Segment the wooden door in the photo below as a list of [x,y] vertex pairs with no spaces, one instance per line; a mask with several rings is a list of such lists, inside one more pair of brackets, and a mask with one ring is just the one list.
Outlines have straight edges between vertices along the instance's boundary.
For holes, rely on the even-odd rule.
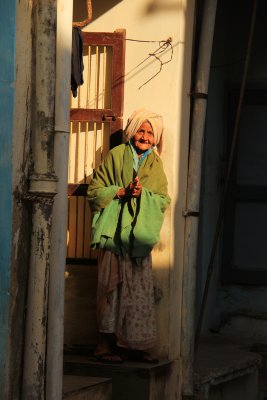
[[91,217],[86,196],[89,181],[94,171],[98,167],[108,150],[115,145],[121,143],[123,120],[123,110],[124,70],[125,62],[125,30],[118,30],[113,33],[103,33],[83,32],[83,40],[84,84],[78,88],[78,94],[76,98],[71,98],[70,118],[71,122],[70,133],[68,190],[69,204],[67,242],[67,257],[69,261],[95,259],[95,254],[90,249],[90,233]]

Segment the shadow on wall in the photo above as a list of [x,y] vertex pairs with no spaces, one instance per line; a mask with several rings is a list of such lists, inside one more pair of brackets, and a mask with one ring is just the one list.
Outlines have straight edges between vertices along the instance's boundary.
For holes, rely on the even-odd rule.
[[158,12],[167,11],[176,11],[181,8],[184,8],[175,0],[151,0],[147,6],[146,6],[144,14],[146,15]]
[[[182,7],[176,0],[151,0],[146,6],[144,10],[144,15],[147,15],[153,13],[165,11],[169,12],[170,11],[175,11]],[[124,0],[108,0],[110,1],[102,0],[91,0],[92,13],[93,21],[100,17],[119,3]],[[73,9],[74,21],[78,21],[86,19],[87,12],[87,8],[88,0],[74,0]]]
[[115,6],[123,0],[108,0],[110,1],[102,0],[91,0],[93,13],[93,20],[95,20],[100,17]]
[[[83,355],[87,350],[91,355],[96,346],[98,334],[97,329],[97,308],[96,304],[97,288],[97,260],[86,266],[86,262],[78,264],[67,264],[65,276],[65,303],[64,326],[64,344],[66,353],[75,349],[76,353],[80,350]],[[154,351],[162,358],[168,358],[168,333],[169,315],[168,311],[169,303],[169,271],[166,265],[163,265],[159,268],[155,268],[153,273],[154,287],[154,294],[157,318],[157,344]],[[157,258],[158,252],[154,254]]]

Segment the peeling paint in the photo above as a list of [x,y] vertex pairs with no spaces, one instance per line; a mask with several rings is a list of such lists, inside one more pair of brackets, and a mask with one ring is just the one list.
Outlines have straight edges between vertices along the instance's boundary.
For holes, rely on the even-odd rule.
[[15,249],[15,260],[17,260],[18,252],[18,244],[20,237],[20,228],[18,228],[16,232],[14,234],[13,242]]
[[[29,203],[33,205],[32,220],[32,234],[31,249],[32,253],[29,276],[29,288],[27,310],[23,385],[23,400],[44,400],[45,396],[46,331],[47,323],[47,304],[50,252],[51,216],[56,188],[56,178],[53,172],[54,111],[55,91],[55,36],[56,2],[41,0],[33,4],[33,16],[36,30],[33,34],[34,68],[35,81],[36,85],[33,89],[34,97],[32,101],[34,105],[33,112],[33,124],[32,128],[33,134],[32,163],[31,173],[29,177],[29,189],[20,195],[24,203]],[[31,112],[31,108],[29,103],[29,115]]]
[[45,234],[43,229],[41,226],[41,228],[37,230],[36,236],[37,244],[36,249],[36,253],[42,257],[44,253],[45,249],[44,246]]

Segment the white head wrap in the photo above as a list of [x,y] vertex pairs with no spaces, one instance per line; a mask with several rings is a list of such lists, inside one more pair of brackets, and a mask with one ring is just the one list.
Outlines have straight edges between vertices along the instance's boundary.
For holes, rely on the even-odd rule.
[[151,111],[144,109],[140,109],[133,112],[133,113],[128,120],[126,127],[124,131],[124,139],[127,143],[136,133],[139,128],[143,122],[148,121],[151,125],[153,129],[155,145],[157,146],[157,150],[160,154],[162,150],[162,145],[163,121],[163,117]]

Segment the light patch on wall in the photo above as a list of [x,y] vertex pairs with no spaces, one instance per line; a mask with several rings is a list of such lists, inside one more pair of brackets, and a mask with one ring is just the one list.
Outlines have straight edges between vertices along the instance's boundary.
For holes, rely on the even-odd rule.
[[181,6],[177,0],[153,0],[146,6],[145,13],[147,14],[165,11],[166,12],[171,12],[181,9],[179,8],[183,8]]
[[15,260],[17,260],[18,246],[19,239],[20,235],[20,229],[18,228],[19,229],[15,232],[14,236],[14,240],[15,256]]

